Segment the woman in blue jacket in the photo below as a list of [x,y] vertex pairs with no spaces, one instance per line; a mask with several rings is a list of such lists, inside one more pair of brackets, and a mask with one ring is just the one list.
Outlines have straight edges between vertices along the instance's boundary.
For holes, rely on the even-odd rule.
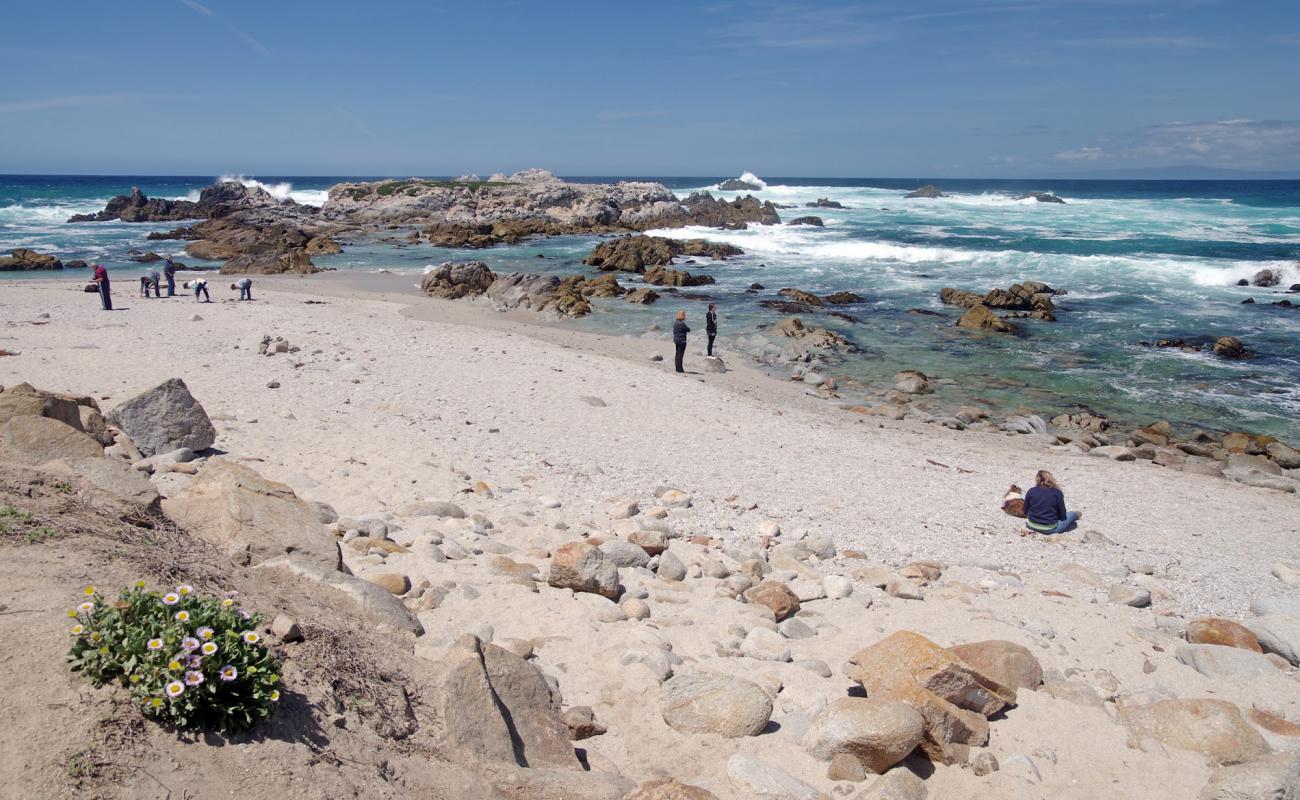
[[1020,533],[1023,536],[1035,533],[1047,535],[1066,532],[1075,528],[1078,521],[1082,516],[1081,512],[1066,511],[1063,493],[1051,473],[1045,470],[1041,470],[1036,473],[1034,486],[1024,494],[1024,511],[1028,528]]

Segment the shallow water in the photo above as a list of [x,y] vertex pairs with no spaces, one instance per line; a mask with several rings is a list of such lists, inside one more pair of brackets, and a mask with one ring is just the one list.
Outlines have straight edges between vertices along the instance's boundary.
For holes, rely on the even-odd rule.
[[[956,383],[940,387],[940,407],[983,397],[1003,410],[1024,409],[1048,414],[1080,405],[1127,420],[1169,419],[1175,423],[1221,429],[1239,428],[1300,440],[1300,311],[1267,304],[1287,295],[1234,283],[1266,267],[1283,270],[1283,287],[1300,281],[1300,182],[1160,181],[938,181],[949,198],[905,200],[902,195],[924,181],[773,179],[755,196],[800,208],[781,209],[782,219],[818,215],[826,226],[757,226],[745,231],[663,231],[731,242],[747,253],[727,262],[679,264],[678,268],[711,274],[718,282],[642,308],[617,300],[596,300],[596,314],[573,325],[637,335],[684,307],[701,332],[704,306],[684,295],[707,296],[719,304],[723,342],[781,317],[756,303],[786,285],[821,293],[848,289],[866,297],[862,303],[838,308],[858,319],[855,323],[816,313],[817,323],[846,334],[864,351],[837,364],[836,370],[883,389],[897,370],[911,367]],[[126,259],[131,247],[184,257],[181,242],[146,242],[147,232],[172,228],[175,223],[64,223],[70,214],[100,210],[108,198],[138,185],[149,195],[192,198],[212,177],[0,177],[0,248],[29,247],[68,259],[100,260],[128,276],[144,270]],[[428,265],[447,260],[484,259],[495,271],[577,272],[597,237],[557,237],[483,251],[459,251],[372,241],[351,243],[341,255],[315,259],[320,266],[342,269],[410,271],[413,285]],[[980,336],[952,327],[958,311],[938,304],[938,289],[950,285],[981,292],[1034,278],[1070,292],[1058,300],[1057,323],[1020,321],[1024,336]],[[1140,341],[1237,335],[1260,356],[1243,362],[1140,346]],[[337,178],[260,178],[274,193],[317,204]],[[715,179],[661,179],[679,193],[711,187]],[[1063,206],[1013,198],[1028,191],[1052,191],[1068,201]],[[846,210],[802,208],[821,196],[844,203]],[[743,291],[755,281],[768,287],[756,295]],[[938,317],[907,313],[916,307],[940,313]]]

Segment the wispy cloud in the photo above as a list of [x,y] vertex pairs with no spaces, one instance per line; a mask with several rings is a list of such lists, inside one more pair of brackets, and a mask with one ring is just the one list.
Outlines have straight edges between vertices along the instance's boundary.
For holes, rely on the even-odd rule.
[[211,17],[216,17],[215,11],[195,0],[180,0],[184,5],[201,14]]
[[1279,120],[1224,119],[1211,121],[1175,121],[1107,135],[1094,144],[1060,152],[1055,155],[1056,160],[1066,161],[1148,166],[1193,165],[1255,170],[1285,170],[1300,169],[1300,121]]
[[1046,7],[1041,3],[1024,3],[1020,4],[988,6],[942,11],[914,13],[898,17],[892,20],[899,23],[906,23],[956,17],[983,16],[1006,14],[1036,10]]
[[667,117],[669,114],[668,110],[658,109],[644,109],[640,110],[605,110],[597,112],[595,116],[599,119],[612,121],[623,120],[655,118]]
[[138,93],[105,93],[99,94],[54,96],[34,99],[0,102],[0,113],[12,114],[62,109],[105,107],[110,106],[145,102],[177,101],[185,98],[173,95]]
[[1102,36],[1059,40],[1057,44],[1063,46],[1097,48],[1135,48],[1189,50],[1212,49],[1221,47],[1221,45],[1197,36],[1141,35],[1106,35]]
[[244,42],[250,49],[262,56],[269,56],[273,54],[266,45],[257,38],[219,17],[215,11],[197,0],[178,0],[181,4],[198,14],[217,20],[237,38]]
[[789,2],[766,5],[749,11],[747,16],[719,32],[719,45],[741,48],[779,48],[783,49],[832,48],[860,45],[889,38],[889,33],[883,25],[867,16],[865,11],[856,7],[832,7]]

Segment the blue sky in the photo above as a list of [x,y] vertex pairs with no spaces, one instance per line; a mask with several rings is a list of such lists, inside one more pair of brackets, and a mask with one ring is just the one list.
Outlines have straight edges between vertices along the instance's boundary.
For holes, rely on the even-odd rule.
[[124,3],[7,3],[0,59],[0,172],[208,174],[446,174],[544,167],[561,174],[726,175],[749,169],[761,175],[886,177],[1044,175],[1189,164],[1235,169],[1300,171],[1300,2],[1109,0],[638,3],[492,2],[298,2],[294,0],[146,0]]

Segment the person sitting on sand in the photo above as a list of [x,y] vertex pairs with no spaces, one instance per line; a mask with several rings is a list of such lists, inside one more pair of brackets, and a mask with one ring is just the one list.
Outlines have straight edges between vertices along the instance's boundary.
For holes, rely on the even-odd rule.
[[685,310],[681,310],[677,312],[673,328],[673,339],[675,346],[675,372],[684,373],[683,358],[687,343],[687,336],[691,329],[685,324],[686,314]]
[[201,293],[204,298],[204,302],[211,302],[207,287],[207,280],[204,278],[196,278],[184,284],[184,288],[189,289],[193,289],[196,302],[200,302],[199,299]]
[[1034,533],[1046,535],[1062,533],[1072,530],[1082,516],[1081,512],[1066,511],[1063,493],[1051,473],[1045,470],[1039,470],[1035,477],[1035,486],[1029,489],[1024,496],[1023,508],[1026,518],[1027,528],[1020,533],[1023,537]]
[[245,277],[230,285],[231,290],[238,289],[240,293],[239,298],[240,302],[246,300],[251,301],[251,286],[252,282],[250,278]]

